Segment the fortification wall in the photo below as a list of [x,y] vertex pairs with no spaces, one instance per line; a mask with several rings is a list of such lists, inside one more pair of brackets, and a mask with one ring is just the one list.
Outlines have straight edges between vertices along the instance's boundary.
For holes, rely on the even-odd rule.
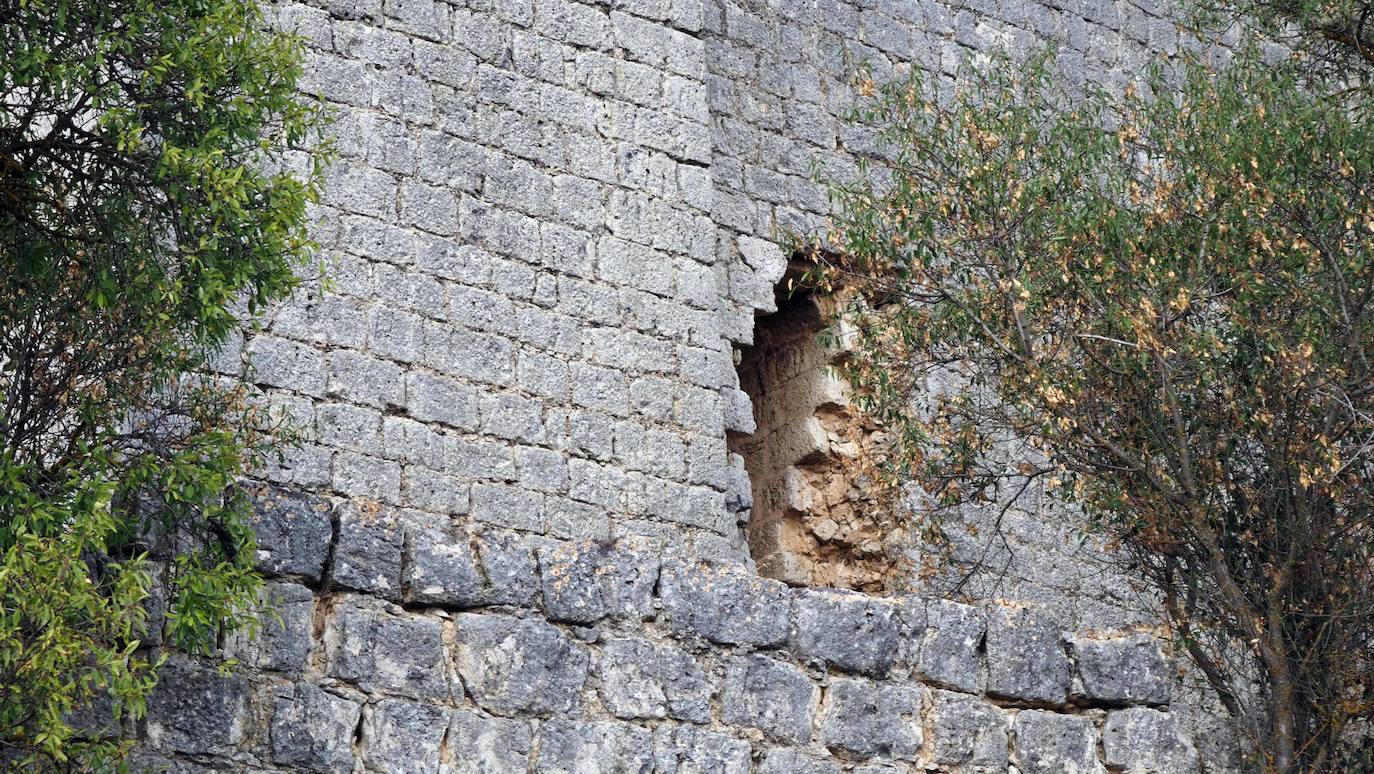
[[[316,772],[866,772],[933,771],[1050,774],[1120,771],[1197,772],[1200,755],[1168,710],[1174,676],[1158,642],[1146,633],[1115,637],[1065,637],[1056,624],[1017,604],[976,607],[915,597],[874,597],[855,592],[796,588],[737,569],[712,568],[678,559],[671,547],[654,538],[571,542],[531,549],[506,533],[451,534],[409,529],[400,545],[352,569],[399,578],[404,590],[393,600],[342,590],[319,597],[309,584],[329,569],[313,563],[300,578],[270,584],[282,621],[252,646],[230,648],[249,668],[224,677],[210,666],[175,657],[167,666],[146,720],[147,752],[136,764],[146,770]],[[297,518],[313,506],[300,499],[283,501],[272,513],[279,536],[315,539]]]
[[849,102],[847,59],[868,59],[880,75],[913,64],[948,76],[962,55],[1051,38],[1065,46],[1066,77],[1122,80],[1149,50],[1176,46],[1174,26],[1146,3],[734,2],[730,0],[470,0],[323,0],[272,5],[274,21],[307,37],[306,87],[334,107],[340,158],[313,218],[334,279],[274,313],[264,332],[227,350],[222,369],[260,385],[311,437],[261,476],[260,564],[272,577],[268,605],[282,616],[258,644],[224,643],[242,665],[232,674],[174,655],[142,726],[144,765],[181,771],[1006,771],[1194,770],[1226,761],[1180,736],[1169,698],[1174,675],[1120,576],[1093,573],[1062,540],[1074,532],[1060,509],[1015,511],[999,556],[1008,572],[974,578],[974,595],[1027,601],[964,606],[917,595],[882,597],[788,586],[759,576],[746,539],[753,496],[744,461],[726,443],[755,431],[754,410],[735,369],[737,350],[752,343],[756,316],[770,312],[788,260],[772,241],[776,228],[821,224],[829,204],[808,175],[812,158],[843,171],[872,139],[838,118]]

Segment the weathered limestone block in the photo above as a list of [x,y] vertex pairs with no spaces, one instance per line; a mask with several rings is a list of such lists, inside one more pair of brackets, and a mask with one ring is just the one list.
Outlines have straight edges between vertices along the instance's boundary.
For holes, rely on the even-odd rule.
[[822,660],[838,669],[881,677],[888,672],[897,655],[900,643],[899,609],[894,601],[852,592],[837,591],[805,590],[796,595],[793,604],[792,648],[801,658]]
[[351,770],[353,765],[353,735],[361,713],[361,704],[326,692],[311,683],[302,682],[282,689],[275,703],[269,732],[273,763],[322,774]]
[[982,677],[980,649],[986,633],[986,620],[981,610],[972,606],[941,600],[933,600],[927,608],[927,625],[922,636],[917,662],[918,672],[926,679],[966,693],[977,693],[981,691]]
[[609,616],[620,619],[645,620],[653,616],[653,590],[659,576],[659,543],[646,538],[626,537],[613,542],[574,542],[539,549],[538,554],[545,611],[551,620],[590,624]]
[[1065,652],[1057,624],[1027,608],[997,605],[990,612],[987,633],[987,691],[991,694],[1018,700],[1058,704],[1066,703],[1069,695],[1070,663]]
[[599,667],[601,697],[607,708],[616,717],[626,719],[672,717],[677,719],[703,723],[709,720],[709,705],[712,689],[704,671],[691,656],[670,645],[659,645],[643,639],[620,639],[607,642],[602,649]]
[[735,658],[727,667],[721,717],[725,723],[761,729],[769,738],[786,743],[806,744],[812,735],[812,720],[819,697],[819,690],[799,668],[759,654]]
[[1077,637],[1068,639],[1075,661],[1080,684],[1075,693],[1090,701],[1106,703],[1163,705],[1171,699],[1171,679],[1169,665],[1157,639],[1146,633],[1135,633],[1122,637],[1099,639]]
[[734,571],[711,568],[688,568],[674,564],[664,564],[659,591],[671,626],[677,632],[689,632],[720,644],[772,647],[782,644],[788,635],[789,592],[784,584]]
[[332,570],[332,581],[340,587],[374,594],[389,600],[399,601],[401,596],[401,574],[403,543],[403,527],[394,511],[371,501],[348,501],[339,507],[339,531]]
[[791,749],[783,748],[777,748],[766,751],[756,770],[756,774],[840,774],[840,765],[832,761],[818,760]]
[[235,633],[230,639],[227,649],[229,654],[256,668],[285,671],[299,671],[304,669],[311,645],[314,609],[314,594],[312,590],[299,584],[268,582],[260,595],[264,609],[272,612],[277,617],[265,616],[256,638],[249,637],[244,633]]
[[1130,774],[1192,774],[1198,771],[1200,764],[1198,751],[1181,733],[1172,715],[1147,708],[1130,708],[1110,713],[1103,731],[1103,745],[1107,765]]
[[534,770],[540,774],[583,774],[589,772],[647,772],[652,770],[654,758],[654,741],[652,733],[647,729],[615,721],[583,722],[558,719],[545,722],[540,726],[538,758]]
[[535,558],[530,546],[524,543],[516,535],[507,533],[482,533],[474,541],[484,577],[481,598],[482,604],[505,604],[528,607],[533,606],[539,587]]
[[364,709],[362,735],[363,760],[371,768],[378,771],[403,772],[410,774],[437,774],[440,768],[440,749],[448,724],[449,711],[439,706],[389,698]]
[[478,704],[494,714],[507,715],[522,712],[545,714],[570,711],[579,704],[581,692],[588,674],[589,656],[585,649],[571,640],[560,630],[542,621],[526,620],[504,615],[463,613],[456,617],[456,662],[458,672]]
[[933,753],[933,762],[942,766],[959,767],[960,771],[984,773],[989,774],[1006,772],[1008,763],[1008,720],[998,708],[975,697],[936,689],[932,694],[933,704],[930,713]]
[[429,530],[410,530],[405,534],[403,587],[406,600],[417,603],[466,607],[478,605],[483,583],[475,553],[467,538],[455,538],[442,532]]
[[887,756],[914,761],[924,740],[920,714],[925,689],[918,685],[884,684],[861,679],[837,678],[832,680],[826,692],[821,730],[823,743],[829,748],[862,757]]
[[504,604],[527,607],[532,605],[538,585],[533,552],[513,536],[488,533],[474,535],[452,535],[432,529],[412,529],[406,533],[403,587],[408,600],[416,603],[463,607],[472,607]]
[[655,730],[653,738],[655,771],[701,774],[732,774],[749,770],[751,758],[751,747],[748,742],[723,734],[704,730],[691,726],[675,726],[663,725]]
[[296,575],[314,583],[320,579],[333,535],[331,505],[328,500],[312,494],[265,485],[255,493],[255,509],[252,522],[257,538],[257,558],[259,569],[270,575]]
[[533,738],[530,721],[486,716],[472,710],[458,709],[453,712],[449,727],[448,744],[452,760],[445,763],[441,770],[446,774],[504,774],[508,772],[522,772],[528,770]]
[[1023,774],[1107,774],[1097,756],[1097,737],[1091,720],[1087,717],[1061,714],[1038,710],[1024,710],[1018,713],[1013,723],[1014,762]]
[[220,753],[229,751],[243,740],[248,719],[248,682],[242,675],[223,676],[212,666],[206,666],[179,654],[173,654],[160,670],[158,683],[148,701],[147,714],[147,736],[153,747],[189,754]]
[[384,603],[373,599],[349,597],[340,602],[326,625],[325,638],[328,675],[357,684],[366,691],[377,689],[418,698],[447,699],[450,695],[440,620],[432,617],[398,616],[386,612]]

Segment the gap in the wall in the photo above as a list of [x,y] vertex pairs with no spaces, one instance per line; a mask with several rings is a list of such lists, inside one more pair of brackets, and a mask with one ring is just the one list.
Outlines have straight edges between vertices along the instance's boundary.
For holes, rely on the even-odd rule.
[[740,386],[752,402],[756,431],[751,434],[730,433],[727,447],[743,458],[751,482],[753,506],[746,530],[750,551],[760,574],[797,586],[843,587],[878,592],[898,587],[897,524],[867,471],[880,429],[850,403],[848,386],[834,368],[844,351],[825,345],[822,335],[834,316],[838,298],[801,289],[790,292],[805,267],[795,261],[776,289],[777,312],[756,318],[754,344],[741,350],[738,368]]

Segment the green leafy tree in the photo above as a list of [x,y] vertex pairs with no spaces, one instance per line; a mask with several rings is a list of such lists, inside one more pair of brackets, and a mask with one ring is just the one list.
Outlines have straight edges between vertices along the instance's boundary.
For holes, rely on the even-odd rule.
[[919,77],[883,86],[863,79],[857,118],[881,130],[888,159],[831,188],[838,207],[833,229],[802,244],[817,262],[812,282],[847,285],[858,297],[843,313],[855,338],[847,370],[862,404],[891,430],[890,479],[919,482],[927,494],[926,527],[938,530],[956,508],[1005,503],[1041,483],[1080,510],[1154,588],[1183,648],[1249,737],[1253,766],[1276,772],[1349,770],[1341,758],[1346,729],[1374,713],[1374,183],[1374,127],[1332,84],[1311,80],[1306,68],[1266,65],[1244,52],[1219,71],[1192,59],[1120,93],[1070,94],[1057,88],[1046,60],[1020,68],[1003,61],[966,73],[955,94]]
[[258,588],[246,496],[235,484],[283,440],[282,429],[239,385],[211,376],[210,360],[219,347],[267,304],[288,295],[312,249],[305,230],[307,204],[316,197],[326,150],[319,107],[296,92],[302,51],[299,40],[269,31],[254,0],[0,0],[0,768],[83,770],[119,767],[129,743],[86,732],[72,721],[79,709],[105,706],[113,719],[141,714],[157,665],[138,648],[148,631],[147,599],[155,584],[165,584],[167,639],[189,651],[208,651],[223,628],[247,623]]

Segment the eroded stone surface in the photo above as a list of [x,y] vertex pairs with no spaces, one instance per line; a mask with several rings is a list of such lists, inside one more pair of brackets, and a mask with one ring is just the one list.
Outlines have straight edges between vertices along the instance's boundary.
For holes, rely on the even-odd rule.
[[297,575],[308,581],[318,581],[327,558],[333,531],[331,505],[328,500],[318,496],[280,487],[265,486],[255,491],[253,522],[258,548],[258,566],[266,573],[277,575]]
[[767,647],[781,645],[787,637],[790,597],[785,584],[732,571],[665,564],[660,581],[662,600],[672,626],[679,631],[687,631],[719,644]]
[[381,603],[368,598],[348,597],[337,604],[325,633],[326,657],[326,674],[356,684],[366,690],[378,690],[416,697],[442,700],[450,697],[445,652],[440,621],[431,617],[412,615],[398,615],[388,612]]
[[270,729],[272,760],[276,764],[324,774],[351,769],[353,761],[353,735],[361,714],[361,706],[356,702],[326,692],[311,683],[299,683],[280,691],[275,701]]
[[1182,735],[1173,717],[1166,713],[1143,707],[1134,707],[1110,713],[1103,730],[1103,746],[1106,764],[1131,774],[1157,773],[1162,774],[1181,774],[1198,771],[1200,761],[1197,749]]
[[440,747],[448,726],[449,714],[444,707],[398,699],[385,699],[364,709],[362,732],[363,761],[373,769],[431,774],[440,770]]
[[654,758],[654,735],[647,729],[628,724],[610,721],[589,723],[559,720],[551,720],[541,725],[538,762],[534,769],[541,774],[578,774],[589,771],[605,771],[646,772],[652,770]]
[[1172,675],[1159,641],[1149,633],[1134,633],[1122,637],[1100,638],[1074,637],[1068,640],[1073,654],[1082,697],[1093,702],[1112,704],[1138,703],[1159,705],[1168,703],[1171,697]]
[[615,717],[628,719],[669,717],[703,723],[709,719],[709,702],[713,689],[703,670],[690,655],[670,645],[659,645],[642,639],[617,639],[603,644],[599,668],[601,697],[607,708]]
[[762,655],[752,655],[734,659],[726,669],[721,718],[726,723],[760,729],[769,737],[780,742],[802,744],[810,741],[812,734],[812,719],[820,692],[801,669]]
[[176,752],[194,754],[226,752],[242,741],[247,730],[248,684],[244,676],[223,676],[212,666],[178,655],[173,655],[162,668],[159,681],[148,701],[147,721],[148,735],[153,743]]
[[932,761],[943,766],[959,767],[961,771],[990,773],[1007,771],[1008,758],[1008,721],[1000,709],[975,697],[941,690],[932,691],[932,706],[930,712],[930,722],[932,741]]
[[1097,738],[1091,718],[1081,716],[1064,715],[1038,710],[1024,710],[1017,714],[1013,723],[1013,760],[1023,774],[1107,774],[1097,755]]
[[496,714],[507,715],[518,712],[549,713],[570,711],[579,703],[588,672],[589,656],[583,647],[573,642],[564,632],[544,622],[501,615],[465,614],[456,617],[456,666],[466,687],[483,708]]
[[984,611],[974,607],[941,600],[935,600],[927,605],[927,624],[920,636],[920,648],[917,663],[918,671],[931,681],[968,693],[977,693],[983,684],[980,653],[987,627]]
[[794,625],[792,635],[792,647],[803,658],[821,660],[841,670],[879,676],[885,676],[898,654],[901,634],[898,608],[891,600],[877,599],[862,594],[808,590],[798,594],[793,602]]
[[1020,606],[994,605],[990,613],[987,628],[987,689],[990,694],[1024,701],[1063,704],[1069,697],[1070,663],[1056,622],[1036,615],[1032,610]]
[[883,684],[860,679],[837,678],[832,680],[826,692],[821,731],[822,740],[827,747],[865,758],[877,756],[889,756],[906,760],[915,760],[923,741],[923,731],[920,719],[924,690],[921,686]]
[[448,745],[452,760],[446,764],[445,771],[454,774],[499,774],[512,771],[525,771],[528,767],[532,746],[531,722],[524,720],[486,716],[467,708],[454,711],[449,728]]

